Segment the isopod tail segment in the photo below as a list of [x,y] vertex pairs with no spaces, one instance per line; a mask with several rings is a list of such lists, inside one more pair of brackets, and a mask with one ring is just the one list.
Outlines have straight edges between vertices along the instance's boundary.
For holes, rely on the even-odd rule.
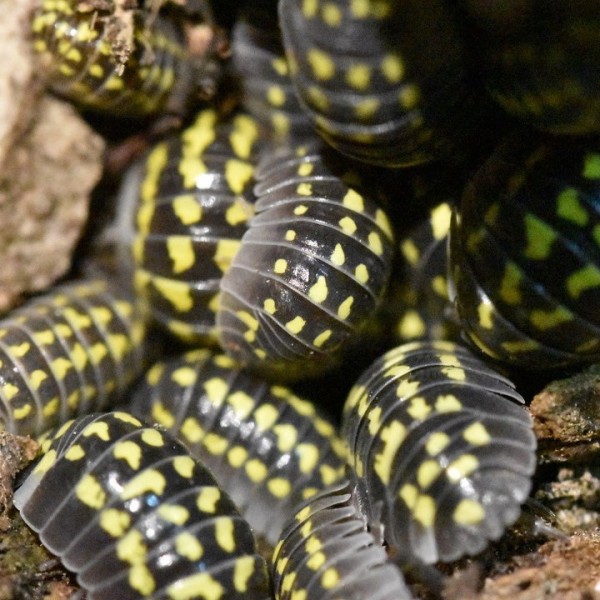
[[522,503],[527,499],[536,462],[536,442],[529,413],[522,405],[523,399],[508,379],[493,370],[469,350],[451,342],[410,342],[387,352],[362,374],[349,394],[344,410],[342,435],[348,446],[348,461],[357,481],[357,487],[369,521],[381,524],[386,542],[409,561],[431,564],[481,552],[491,540],[497,540],[519,516]]
[[153,599],[176,600],[208,597],[225,600],[267,600],[271,598],[266,563],[257,552],[255,540],[249,525],[239,514],[232,501],[218,486],[209,470],[190,456],[186,448],[166,433],[144,425],[125,411],[87,415],[65,424],[46,438],[42,445],[43,452],[15,493],[14,502],[26,523],[38,533],[43,546],[60,558],[64,566],[75,573],[89,600],[128,600]]

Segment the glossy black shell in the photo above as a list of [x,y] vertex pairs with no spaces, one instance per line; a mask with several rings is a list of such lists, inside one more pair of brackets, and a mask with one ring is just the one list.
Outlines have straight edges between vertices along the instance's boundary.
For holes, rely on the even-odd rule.
[[36,435],[73,417],[93,411],[102,410],[118,401],[129,384],[142,373],[145,363],[146,323],[129,295],[110,289],[104,280],[83,281],[61,286],[33,299],[0,321],[0,429],[23,435]]
[[355,180],[345,165],[328,161],[325,154],[312,146],[272,153],[260,163],[256,172],[256,213],[241,241],[241,247],[221,281],[221,292],[217,322],[220,344],[225,351],[241,363],[266,374],[289,379],[309,376],[333,367],[344,346],[356,341],[356,336],[373,315],[381,301],[391,272],[393,251],[393,235],[386,215],[376,202],[354,185]]
[[318,413],[313,404],[296,396],[287,388],[268,384],[260,378],[239,369],[228,356],[197,349],[167,362],[159,362],[149,370],[143,383],[135,392],[128,410],[149,422],[155,422],[165,427],[189,448],[190,452],[210,468],[222,487],[232,498],[255,532],[263,536],[274,545],[285,521],[290,518],[296,505],[342,477],[344,469],[344,448],[332,424]]
[[167,434],[144,426],[128,413],[115,412],[84,416],[67,423],[44,443],[44,454],[15,493],[14,502],[27,524],[39,534],[42,543],[75,573],[89,600],[191,599],[196,598],[255,600],[267,600],[270,596],[265,562],[257,553],[253,534],[227,495],[220,490],[209,471],[190,457],[186,449]]
[[527,498],[536,461],[535,453],[536,443],[529,414],[518,402],[524,402],[509,380],[492,370],[468,350],[450,342],[410,342],[387,352],[361,375],[348,397],[344,410],[342,436],[349,447],[349,461],[357,480],[359,494],[370,524],[382,526],[384,538],[403,560],[429,563],[452,560],[481,552],[490,540],[498,539],[520,514],[520,505]]
[[531,369],[545,369],[599,360],[600,351],[600,149],[595,140],[567,141],[539,139],[535,136],[515,135],[503,143],[477,173],[465,191],[451,231],[451,261],[457,308],[466,335],[484,352],[495,358]]

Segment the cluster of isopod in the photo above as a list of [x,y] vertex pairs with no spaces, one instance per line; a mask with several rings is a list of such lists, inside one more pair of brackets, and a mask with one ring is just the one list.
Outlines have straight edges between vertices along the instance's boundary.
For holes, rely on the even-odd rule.
[[[600,49],[600,9],[574,0],[550,7],[534,0],[496,4],[475,0],[266,0],[229,5],[198,0],[116,1],[41,0],[32,20],[33,44],[47,68],[49,90],[82,108],[120,119],[178,114],[185,125],[161,137],[130,167],[117,202],[115,246],[119,277],[72,283],[35,298],[0,322],[0,426],[11,432],[41,436],[42,455],[21,478],[14,502],[26,522],[74,574],[89,599],[392,600],[413,598],[401,567],[423,568],[479,554],[517,520],[532,488],[536,442],[523,396],[510,378],[513,367],[536,376],[600,359],[600,169],[598,77],[593,68]],[[158,357],[149,330],[162,334],[170,354]],[[271,567],[260,554],[254,535],[274,547]],[[338,415],[330,390],[332,377],[345,405]],[[131,51],[122,53],[123,22],[131,35]],[[199,29],[208,40],[199,51],[193,40]],[[307,400],[294,386],[310,390]]]

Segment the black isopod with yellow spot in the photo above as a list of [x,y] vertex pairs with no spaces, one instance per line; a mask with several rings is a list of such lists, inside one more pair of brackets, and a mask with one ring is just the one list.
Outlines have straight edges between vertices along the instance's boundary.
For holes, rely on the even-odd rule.
[[391,563],[383,546],[376,541],[372,533],[368,532],[365,518],[360,510],[353,484],[343,481],[313,497],[297,510],[293,518],[286,524],[272,559],[273,584],[276,600],[348,598],[355,600],[409,600],[413,598],[406,586],[401,573],[397,566]]
[[220,344],[227,353],[241,363],[268,376],[290,379],[312,376],[334,366],[339,361],[343,348],[357,342],[362,327],[369,323],[380,304],[390,276],[393,254],[393,234],[386,214],[372,197],[362,192],[360,180],[347,166],[330,159],[327,153],[316,145],[281,150],[266,156],[256,169],[256,212],[242,238],[240,248],[221,280],[217,325]]
[[296,505],[342,477],[344,472],[344,447],[331,422],[318,413],[313,404],[298,397],[285,387],[269,384],[260,378],[239,369],[228,356],[203,349],[191,351],[180,357],[157,363],[149,370],[143,382],[134,394],[128,410],[142,418],[165,427],[189,448],[190,452],[210,468],[223,488],[232,498],[255,532],[263,536],[274,546],[285,521],[290,518]]
[[595,140],[559,140],[520,134],[515,134],[500,145],[467,186],[452,226],[450,254],[455,302],[466,336],[481,350],[494,358],[534,370],[547,369],[600,360],[600,150]]
[[422,163],[443,156],[464,143],[482,114],[478,96],[467,72],[466,50],[457,17],[447,3],[440,0],[280,0],[279,17],[291,75],[301,102],[319,132],[327,142],[343,153],[365,162],[395,167]]
[[163,432],[147,427],[128,413],[114,412],[84,416],[68,422],[44,441],[42,457],[33,467],[15,494],[14,502],[26,523],[39,534],[42,543],[75,573],[89,600],[140,600],[145,598],[156,600],[266,600],[271,597],[265,561],[257,553],[252,531],[227,495],[219,488],[210,472],[191,457],[185,447]]
[[356,476],[358,493],[371,525],[381,525],[386,543],[395,548],[402,560],[429,563],[452,560],[482,551],[490,540],[495,540],[520,516],[520,506],[527,499],[536,462],[536,443],[529,414],[519,403],[524,402],[511,382],[488,367],[470,351],[448,341],[405,343],[386,353],[361,375],[348,397],[344,410],[342,435],[349,447],[349,462]]
[[223,122],[212,108],[200,112],[193,123],[178,135],[156,145],[141,164],[132,170],[134,198],[123,197],[124,215],[128,214],[127,203],[136,202],[132,246],[137,291],[147,302],[154,318],[173,333],[188,341],[215,340],[215,315],[217,310],[219,282],[239,247],[241,238],[254,211],[252,190],[259,133],[258,123],[247,114],[236,114]]
[[[32,33],[34,50],[39,53],[52,91],[70,100],[83,108],[125,116],[144,116],[164,110],[177,113],[183,112],[189,98],[209,74],[213,51],[209,45],[204,57],[192,57],[187,49],[184,34],[184,25],[180,18],[156,12],[147,6],[138,7],[114,0],[103,2],[72,0],[41,0],[40,6],[32,16]],[[210,18],[206,8],[206,17]]]
[[23,435],[36,435],[69,419],[88,412],[102,410],[118,401],[129,384],[144,371],[146,350],[146,322],[130,296],[109,287],[105,280],[91,280],[62,285],[30,301],[0,322],[0,429]]

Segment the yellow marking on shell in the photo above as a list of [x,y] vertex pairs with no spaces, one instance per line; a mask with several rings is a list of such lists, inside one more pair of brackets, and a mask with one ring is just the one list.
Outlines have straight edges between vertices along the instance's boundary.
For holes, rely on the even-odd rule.
[[99,79],[105,76],[105,72],[101,65],[95,63],[91,65],[90,66],[88,70],[91,76],[92,76]]
[[386,54],[381,61],[381,71],[384,77],[391,83],[398,83],[403,79],[405,72],[405,67],[400,56],[396,54]]
[[202,207],[201,205],[193,194],[184,194],[176,197],[174,200],[172,205],[174,213],[181,223],[187,226],[200,222],[202,218]]
[[296,316],[285,324],[286,329],[292,333],[296,334],[300,333],[303,329],[306,323],[305,319],[299,316]]
[[300,471],[305,474],[312,473],[312,472],[318,463],[320,455],[318,449],[314,444],[308,443],[300,443],[296,448],[296,454],[298,457],[298,463]]
[[101,363],[104,358],[108,355],[108,350],[106,345],[102,342],[98,342],[92,346],[89,350],[91,356],[91,360],[93,364],[97,365]]
[[187,154],[184,149],[184,153],[179,162],[178,170],[182,178],[182,187],[185,189],[190,189],[198,187],[203,189],[208,181],[212,181],[212,177],[207,178],[207,182],[204,182],[202,176],[208,173],[208,168],[202,159],[194,155]]
[[138,474],[125,484],[121,493],[122,500],[128,500],[141,495],[151,492],[159,496],[163,494],[167,483],[164,475],[155,469],[147,469]]
[[169,600],[220,600],[225,598],[225,590],[218,580],[212,577],[210,572],[202,572],[178,579],[166,588]]
[[291,489],[291,485],[289,481],[283,478],[279,477],[268,480],[266,486],[271,495],[277,498],[284,498],[290,495]]
[[595,265],[590,263],[586,266],[579,269],[569,276],[566,280],[566,288],[570,297],[576,300],[586,291],[600,286],[600,271]]
[[104,505],[106,501],[106,493],[96,478],[90,474],[84,474],[76,485],[75,488],[75,494],[78,500],[84,504],[95,510],[100,510]]
[[523,254],[529,259],[534,260],[546,260],[550,255],[553,244],[557,236],[556,232],[548,225],[531,213],[527,213],[524,218],[524,222],[526,239],[526,246]]
[[156,510],[157,514],[163,519],[168,522],[181,526],[185,524],[189,520],[190,514],[189,510],[183,506],[174,504],[162,503]]
[[230,159],[226,161],[224,174],[225,179],[231,191],[237,194],[241,194],[253,177],[254,171],[254,167],[247,162],[235,159]]
[[450,229],[452,210],[448,203],[443,203],[431,210],[430,222],[433,236],[437,241],[441,240],[447,236]]
[[287,260],[280,258],[275,261],[273,269],[274,273],[279,274],[284,274],[287,269]]
[[173,414],[168,410],[160,400],[158,400],[152,403],[151,413],[152,419],[157,423],[167,428],[169,428],[173,426],[175,422],[175,418]]
[[[140,196],[144,204],[148,204],[155,199],[158,193],[158,187],[162,173],[168,162],[168,148],[166,143],[159,143],[152,151],[146,161],[146,174],[140,186]],[[144,222],[144,228],[140,227],[139,221],[138,226],[142,232],[147,233],[149,222]]]
[[113,508],[108,508],[100,513],[99,522],[101,528],[114,538],[121,538],[129,528],[131,524],[131,515],[126,511]]
[[442,394],[437,397],[434,406],[436,412],[440,414],[448,413],[452,412],[456,412],[462,409],[462,404],[459,399],[459,398],[452,394]]
[[164,299],[168,301],[177,312],[188,312],[193,308],[194,304],[189,284],[185,282],[176,281],[160,277],[154,277],[152,281],[154,286]]
[[[12,400],[19,392],[19,388],[13,384],[9,383],[6,383],[1,386],[2,393],[8,401]],[[29,411],[32,408],[28,405],[25,406],[29,406]]]
[[501,345],[504,350],[510,353],[515,353],[528,352],[532,350],[536,350],[538,348],[538,344],[535,340],[529,339],[531,340],[522,340],[512,341],[503,342]]
[[370,97],[361,100],[354,105],[354,112],[357,118],[365,121],[373,118],[376,114],[379,109],[381,104],[379,99],[374,97]]
[[588,223],[589,219],[589,214],[579,200],[578,190],[571,188],[566,188],[561,191],[557,197],[557,202],[556,211],[558,216],[575,224],[582,227]]
[[196,463],[191,456],[176,456],[173,460],[173,467],[176,473],[182,477],[188,479],[192,477]]
[[289,73],[287,62],[283,56],[279,56],[272,59],[271,64],[274,70],[278,75],[282,77],[286,77]]
[[334,265],[339,266],[343,265],[345,262],[345,254],[343,248],[341,244],[337,243],[335,246],[333,251],[330,257],[330,260]]
[[60,405],[60,401],[58,397],[54,397],[45,404],[42,411],[43,415],[47,418],[57,413],[59,409]]
[[116,459],[125,461],[131,469],[138,470],[141,464],[142,450],[138,444],[129,440],[124,440],[116,443],[113,448],[113,454]]
[[194,384],[197,379],[197,374],[194,368],[190,367],[180,367],[172,372],[170,377],[172,381],[176,383],[180,386],[184,388]]
[[382,448],[381,452],[375,455],[373,468],[376,473],[384,484],[390,483],[393,461],[406,435],[406,427],[399,421],[394,421],[381,430],[380,438],[382,443]]
[[[54,449],[50,449],[45,453],[34,468],[33,473],[37,474],[41,474],[45,473],[55,464],[56,460],[56,452]],[[72,421],[70,421],[65,424],[70,427]],[[59,437],[61,436],[56,435],[55,438]]]
[[248,585],[251,577],[255,570],[255,557],[248,555],[236,558],[233,575],[233,584],[236,591],[240,593],[248,592]]
[[261,430],[265,431],[271,428],[276,421],[279,415],[279,413],[275,407],[271,404],[264,404],[255,410],[253,416],[255,421],[257,425]]
[[225,219],[229,225],[236,226],[242,223],[246,223],[254,214],[254,209],[252,205],[244,199],[236,198],[232,205],[228,207],[225,213]]
[[291,230],[287,230],[285,234],[285,240],[288,241],[294,241],[296,238],[296,233],[295,231],[290,229]]
[[227,403],[234,409],[237,416],[242,419],[247,418],[256,404],[255,400],[247,393],[241,390],[237,390],[229,395],[227,398]]
[[228,440],[224,437],[217,434],[213,432],[208,432],[203,439],[203,443],[211,455],[216,456],[220,456],[226,451],[229,444]]
[[315,302],[320,304],[325,301],[328,295],[327,281],[324,275],[320,275],[317,279],[316,283],[311,286],[308,291],[308,296]]
[[182,132],[181,136],[183,144],[183,153],[190,156],[201,156],[205,151],[214,141],[216,137],[215,127],[217,120],[216,110],[208,109],[200,112],[193,124]]
[[479,466],[479,462],[476,456],[471,454],[463,454],[456,459],[446,467],[447,478],[453,483],[459,483],[463,478],[467,477],[477,470]]
[[236,547],[234,532],[234,521],[229,517],[220,517],[215,524],[215,538],[219,546],[225,551],[230,553],[234,551]]
[[202,488],[197,497],[196,504],[199,510],[204,513],[213,514],[216,512],[218,503],[221,498],[221,492],[217,486],[207,486]]
[[483,446],[489,444],[491,440],[491,437],[484,425],[480,422],[474,422],[465,429],[462,436],[468,443],[474,446]]
[[493,305],[489,302],[485,301],[481,301],[478,306],[477,310],[478,314],[478,319],[480,327],[484,328],[489,330],[493,328],[493,319],[494,309]]
[[56,337],[52,330],[44,330],[46,331],[34,332],[34,338],[35,342],[39,345],[50,345],[55,343]]
[[324,464],[319,467],[319,471],[323,485],[326,486],[333,484],[341,478],[342,474],[339,469],[338,469],[326,464]]
[[116,544],[117,555],[119,559],[133,565],[143,563],[147,554],[147,547],[144,542],[144,536],[140,531],[133,529],[124,535]]
[[277,311],[277,306],[276,308],[275,300],[272,298],[268,298],[264,300],[263,305],[264,310],[268,313],[272,315]]
[[351,312],[351,308],[354,301],[354,296],[349,296],[340,304],[338,308],[337,313],[340,318],[344,320],[348,318]]
[[420,251],[412,239],[406,239],[400,244],[400,249],[404,257],[410,265],[416,265],[420,258]]
[[[306,562],[306,566],[310,569],[314,571],[318,570],[325,564],[326,560],[326,556],[323,552],[319,551],[313,551]],[[308,538],[311,539],[317,539],[315,538]]]
[[297,441],[298,432],[295,426],[291,424],[278,424],[273,427],[273,431],[277,438],[277,448],[282,452],[289,452],[295,445]]
[[272,106],[276,107],[280,107],[284,105],[286,101],[286,95],[283,89],[278,85],[271,85],[267,90],[266,95],[268,103]]
[[230,465],[236,469],[240,468],[244,463],[247,459],[248,455],[248,451],[242,446],[235,446],[227,452],[227,458]]
[[398,94],[398,99],[400,104],[403,109],[407,110],[411,110],[415,108],[420,101],[421,96],[419,88],[414,84],[408,84],[403,86],[400,90]]
[[24,342],[18,345],[11,345],[9,348],[12,354],[17,357],[20,358],[24,357],[29,351],[32,345],[28,342]]
[[582,172],[583,177],[587,179],[594,180],[600,180],[600,154],[596,153],[587,153],[584,159],[584,166]]
[[29,382],[31,386],[34,390],[38,390],[42,383],[48,378],[48,374],[42,370],[36,369],[30,374],[29,378]]
[[346,235],[353,235],[358,227],[355,222],[350,216],[346,216],[340,219],[338,223],[342,230]]
[[330,568],[326,569],[321,577],[321,584],[324,589],[330,589],[334,588],[338,584],[340,580],[340,576],[337,570],[333,567],[328,567]]
[[335,64],[331,57],[328,54],[317,48],[312,48],[307,51],[306,56],[308,62],[312,70],[314,77],[318,80],[325,81],[331,79],[335,73]]
[[213,257],[214,262],[222,272],[226,272],[229,268],[233,259],[239,250],[241,244],[241,240],[229,239],[219,239],[216,245],[216,250]]
[[370,65],[363,63],[355,63],[350,65],[345,75],[345,78],[348,85],[357,90],[362,91],[367,90],[370,84],[372,75]]
[[413,419],[421,421],[425,419],[432,412],[432,408],[427,402],[425,398],[421,396],[417,396],[419,397],[412,398],[407,409],[407,412]]
[[64,455],[65,459],[72,461],[78,461],[86,455],[85,451],[82,446],[78,444],[73,444],[69,449]]
[[435,460],[429,459],[422,462],[417,470],[417,481],[421,489],[427,489],[439,475],[442,470],[441,465]]
[[187,531],[183,531],[176,536],[175,541],[175,549],[178,555],[182,556],[191,562],[197,561],[202,558],[204,551],[203,547],[196,537]]
[[145,428],[140,437],[142,441],[145,444],[154,448],[159,448],[165,445],[165,439],[160,431],[155,430],[157,429]]
[[138,419],[129,413],[122,411],[113,411],[113,417],[125,423],[131,424],[137,427],[142,427],[142,422]]
[[[329,108],[329,101],[325,93],[321,90],[315,86],[309,86],[306,92],[312,105],[314,105],[320,112],[325,113]],[[327,130],[327,123],[321,118],[318,115],[316,120],[317,124],[322,125]]]
[[233,121],[233,129],[230,135],[230,144],[235,153],[239,158],[246,159],[250,157],[253,145],[259,136],[259,132],[257,124],[255,120],[247,115],[237,115]]
[[236,315],[249,329],[253,331],[257,331],[259,326],[258,320],[250,313],[246,311],[236,311]]
[[305,162],[300,164],[297,170],[298,175],[302,177],[306,177],[308,176],[313,172],[314,168],[314,163]]
[[520,304],[522,297],[520,289],[523,274],[520,268],[513,261],[507,261],[504,271],[499,290],[499,295],[502,300],[508,304],[512,305],[516,305]]
[[431,528],[435,520],[436,510],[436,505],[434,500],[431,496],[420,494],[416,500],[412,511],[413,517],[424,527]]
[[560,304],[554,310],[546,311],[539,309],[532,310],[529,316],[530,322],[539,330],[544,331],[558,326],[573,319],[573,313]]
[[363,284],[367,283],[369,279],[369,275],[367,267],[362,263],[355,268],[354,275],[359,282]]
[[174,273],[178,274],[183,272],[194,266],[196,259],[193,245],[193,241],[190,237],[184,236],[169,236],[166,241],[167,249],[169,257],[172,262],[172,269]]
[[425,449],[427,453],[431,456],[436,456],[446,448],[450,442],[450,437],[446,433],[442,432],[434,432],[430,434],[425,445]]
[[322,347],[325,342],[330,338],[332,334],[332,330],[328,329],[326,329],[316,336],[313,341],[313,345],[318,348]]
[[364,212],[364,197],[350,187],[344,197],[342,201],[343,205],[350,210],[360,213]]
[[247,461],[245,465],[245,470],[250,480],[256,483],[262,482],[267,476],[268,470],[264,463],[257,459],[252,459]]
[[110,434],[109,430],[108,423],[104,421],[97,421],[90,424],[85,427],[82,433],[83,436],[86,437],[96,436],[100,439],[106,442],[110,440]]
[[128,580],[130,587],[137,591],[144,597],[150,596],[155,590],[156,585],[152,574],[146,565],[140,563],[136,563],[129,569]]
[[485,517],[485,509],[480,503],[475,500],[469,499],[462,499],[456,507],[453,513],[453,521],[459,525],[468,526],[473,526],[477,525],[483,521]]
[[420,386],[420,382],[417,380],[411,381],[407,379],[401,379],[396,389],[396,396],[399,398],[404,398],[409,397],[413,395],[417,392]]

